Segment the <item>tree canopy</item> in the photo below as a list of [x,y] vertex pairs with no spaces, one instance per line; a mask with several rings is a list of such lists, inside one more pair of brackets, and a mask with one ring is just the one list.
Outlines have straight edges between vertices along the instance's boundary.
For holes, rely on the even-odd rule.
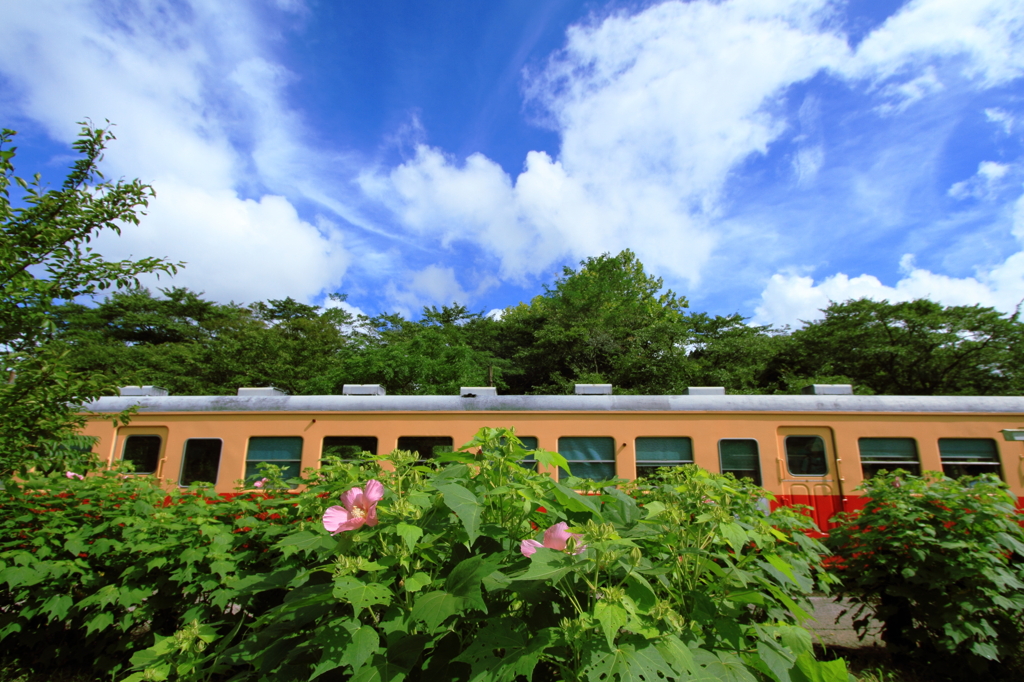
[[503,394],[571,394],[574,383],[611,383],[617,393],[678,394],[690,386],[723,386],[731,393],[797,393],[808,383],[853,383],[859,393],[1004,395],[1021,393],[1022,325],[1018,317],[979,306],[944,307],[927,299],[900,304],[864,300],[830,304],[822,318],[794,331],[751,325],[741,315],[717,316],[690,310],[686,299],[667,289],[628,251],[585,259],[575,268],[567,268],[541,295],[489,317],[458,304],[425,308],[417,321],[393,313],[355,319],[338,306],[318,307],[287,299],[242,305],[214,303],[186,289],[168,288],[155,295],[144,289],[121,290],[92,305],[65,303],[51,312],[76,372],[112,375],[122,384],[154,383],[179,394],[231,394],[240,386],[272,385],[294,394],[337,394],[345,383],[381,383],[390,394],[457,394],[460,386],[496,386]]

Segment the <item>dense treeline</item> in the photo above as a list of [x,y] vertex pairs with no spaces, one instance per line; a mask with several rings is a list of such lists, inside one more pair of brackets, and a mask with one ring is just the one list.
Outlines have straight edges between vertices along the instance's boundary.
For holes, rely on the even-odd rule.
[[108,376],[120,384],[157,384],[176,394],[233,394],[238,387],[272,385],[293,394],[339,394],[344,383],[381,383],[390,394],[456,394],[460,386],[494,385],[509,394],[570,394],[574,383],[612,383],[618,393],[675,394],[690,386],[725,386],[731,393],[795,393],[808,383],[853,383],[858,393],[925,395],[1003,395],[1024,393],[1024,327],[1018,317],[979,306],[944,307],[927,299],[895,304],[862,300],[830,304],[823,318],[794,331],[749,325],[740,315],[716,316],[691,311],[685,298],[663,288],[662,279],[649,275],[631,251],[585,259],[578,269],[565,268],[562,276],[531,301],[507,308],[495,319],[457,305],[425,308],[419,321],[392,314],[355,318],[340,307],[318,308],[287,298],[248,305],[218,304],[184,288],[163,289],[160,297],[140,288],[114,293],[94,307],[68,302],[51,313],[74,370]]

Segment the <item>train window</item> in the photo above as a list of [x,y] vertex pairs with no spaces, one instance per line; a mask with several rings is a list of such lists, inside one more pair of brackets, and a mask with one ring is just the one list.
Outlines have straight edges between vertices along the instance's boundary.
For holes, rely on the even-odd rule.
[[893,471],[897,469],[902,469],[914,475],[920,475],[920,465],[915,440],[911,438],[859,438],[859,446],[862,470],[864,479],[871,478],[881,470]]
[[755,485],[761,485],[762,481],[758,444],[755,439],[723,439],[719,441],[720,469],[722,473],[730,473],[739,479],[746,478],[752,480]]
[[258,463],[265,462],[273,464],[282,468],[281,474],[284,479],[298,477],[301,472],[301,456],[303,441],[302,437],[251,437],[249,441],[246,459],[245,480],[251,483],[260,477]]
[[334,437],[324,437],[322,445],[322,459],[328,457],[337,457],[344,461],[360,461],[362,452],[367,452],[377,455],[378,439],[371,436],[357,437],[344,437],[336,436]]
[[818,436],[786,436],[785,441],[787,465],[791,475],[802,476],[824,476],[828,471],[824,441]]
[[[530,436],[516,436],[522,444],[523,449],[530,451],[538,450],[538,438]],[[534,471],[537,471],[537,462],[531,453],[529,456],[519,461],[518,464],[524,468]]]
[[608,437],[560,437],[558,441],[558,452],[564,456],[570,465],[570,472],[559,471],[559,479],[570,474],[577,477],[594,480],[605,480],[615,478],[616,474],[615,465],[615,439]]
[[179,481],[179,485],[188,486],[197,482],[216,484],[221,455],[222,445],[221,439],[213,438],[193,438],[186,441]]
[[692,442],[689,437],[640,437],[635,440],[636,464],[636,477],[641,478],[651,475],[660,467],[680,466],[693,463],[693,455]]
[[156,435],[130,435],[125,440],[121,459],[133,463],[135,473],[144,474],[151,474],[156,472],[159,462],[161,447],[161,437]]
[[450,437],[440,437],[436,436],[424,437],[407,436],[398,438],[398,449],[415,452],[419,454],[419,463],[423,463],[436,456],[453,450],[453,439]]
[[938,440],[944,474],[952,478],[959,478],[965,476],[975,476],[987,473],[1001,476],[999,456],[995,441],[991,439],[943,438]]

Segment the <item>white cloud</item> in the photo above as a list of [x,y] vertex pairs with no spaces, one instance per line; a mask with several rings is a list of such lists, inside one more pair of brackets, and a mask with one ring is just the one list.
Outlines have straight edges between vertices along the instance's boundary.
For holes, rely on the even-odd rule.
[[240,303],[297,295],[311,297],[325,288],[334,291],[351,260],[338,233],[322,234],[316,226],[301,220],[292,204],[281,196],[265,195],[258,200],[242,199],[231,189],[209,189],[167,180],[158,186],[158,197],[139,226],[126,227],[121,236],[105,235],[96,242],[99,250],[112,259],[153,255],[188,263],[173,280],[148,278],[143,281],[150,286],[185,286],[222,301],[233,300]]
[[984,112],[986,116],[987,120],[1000,126],[1007,135],[1011,133],[1013,129],[1015,121],[1015,117],[1011,113],[999,108],[986,108]]
[[[154,2],[113,6],[102,2],[42,1],[7,6],[0,26],[0,71],[17,89],[5,106],[41,123],[54,139],[70,141],[78,130],[74,123],[88,116],[95,122],[114,120],[117,140],[108,148],[104,168],[108,176],[139,177],[152,184],[158,193],[140,227],[129,226],[121,239],[108,235],[97,242],[108,257],[161,255],[189,263],[172,283],[205,291],[210,298],[248,302],[267,297],[311,298],[339,284],[349,260],[337,229],[321,229],[300,219],[289,199],[277,194],[302,195],[293,187],[309,175],[297,172],[302,159],[315,160],[295,133],[302,130],[297,115],[281,104],[280,86],[289,76],[282,67],[263,58],[258,19],[245,4]],[[241,187],[281,187],[254,200],[239,197]],[[285,173],[297,179],[289,185],[280,181]],[[299,3],[285,3],[292,10],[302,9]]]
[[[1024,17],[1016,0],[916,0],[906,5],[853,49],[834,28],[834,4],[823,0],[723,1],[664,2],[632,14],[620,13],[569,28],[566,45],[540,72],[527,77],[527,93],[562,139],[557,157],[541,151],[527,153],[523,170],[515,177],[479,153],[462,160],[421,144],[412,158],[397,167],[363,174],[363,189],[392,209],[401,223],[421,236],[474,243],[500,260],[502,277],[522,280],[562,261],[631,247],[648,266],[674,282],[696,287],[706,264],[735,256],[750,240],[732,231],[739,222],[722,220],[723,192],[742,164],[764,153],[793,125],[780,104],[788,88],[824,72],[845,80],[852,87],[873,93],[883,102],[877,110],[893,116],[948,89],[943,79],[965,76],[974,80],[970,87],[989,87],[1016,78],[1024,67]],[[801,106],[799,145],[791,160],[798,186],[811,185],[826,167],[826,151],[813,114],[820,104],[816,99]],[[786,253],[781,247],[759,254],[763,262],[774,262]],[[807,241],[814,235],[787,234],[788,238]],[[775,245],[780,241],[766,236],[759,244]]]
[[918,77],[913,75],[916,69],[924,69],[924,76],[928,76],[928,68],[935,59],[958,60],[961,73],[984,87],[1002,84],[1019,77],[1024,73],[1024,53],[1021,49],[1021,38],[1024,31],[1024,15],[1018,0],[912,0],[866,37],[857,48],[855,58],[844,68],[849,75],[879,79],[898,78],[910,73],[907,83],[913,83]]
[[470,299],[470,294],[466,292],[458,281],[452,268],[429,264],[425,269],[407,274],[407,281],[400,284],[393,281],[388,284],[386,292],[396,311],[408,317],[418,314],[423,306],[430,305],[439,306],[448,305],[454,302],[464,303]]
[[[362,183],[367,192],[391,206],[403,224],[423,235],[435,235],[447,242],[472,240],[501,260],[502,277],[517,279],[542,272],[561,260],[631,247],[650,268],[694,284],[700,280],[700,268],[721,238],[711,227],[724,182],[735,165],[754,154],[763,154],[785,128],[785,122],[769,110],[779,90],[845,58],[848,48],[841,37],[816,29],[813,17],[825,3],[791,2],[764,3],[741,0],[719,4],[667,2],[631,16],[620,15],[569,30],[566,48],[529,82],[530,97],[546,109],[563,137],[558,159],[538,150],[527,154],[523,171],[514,180],[491,160],[475,154],[461,164],[436,149],[420,146],[414,158],[394,169],[363,175]],[[812,150],[803,168],[810,173],[816,158]]]
[[[831,303],[862,298],[898,302],[926,298],[951,306],[981,304],[1007,313],[1014,311],[1024,300],[1024,250],[1008,256],[1005,261],[990,269],[980,270],[975,277],[958,278],[935,273],[915,266],[913,255],[907,254],[901,258],[900,269],[903,275],[894,286],[886,286],[871,274],[853,277],[840,273],[827,277],[817,285],[811,277],[793,273],[777,273],[771,277],[762,293],[753,321],[758,324],[799,326],[801,322],[822,318],[821,310]],[[1024,196],[1015,201],[1013,234],[1024,249]]]
[[883,88],[882,94],[890,98],[890,101],[880,105],[877,109],[880,113],[885,114],[901,113],[917,102],[940,92],[945,89],[934,68],[930,66],[925,69],[923,74],[906,82],[889,84]]
[[794,171],[796,175],[798,184],[802,185],[806,185],[812,182],[818,173],[824,163],[825,157],[824,146],[818,145],[800,148],[794,158],[793,163]]
[[958,199],[963,199],[971,197],[980,198],[990,195],[998,186],[1000,182],[1011,170],[1010,165],[989,161],[982,161],[979,165],[977,174],[967,180],[961,181],[953,184],[948,191],[949,196]]

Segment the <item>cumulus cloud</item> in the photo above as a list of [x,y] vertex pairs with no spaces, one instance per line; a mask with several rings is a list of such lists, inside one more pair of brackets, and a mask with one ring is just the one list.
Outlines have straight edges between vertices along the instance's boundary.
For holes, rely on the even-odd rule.
[[[0,71],[16,90],[6,106],[40,123],[55,140],[70,141],[78,130],[75,122],[89,116],[97,124],[112,118],[117,138],[106,154],[105,171],[110,176],[142,177],[158,192],[141,226],[125,229],[122,239],[107,235],[96,242],[100,251],[111,257],[155,255],[188,262],[173,284],[197,289],[218,300],[251,301],[269,297],[311,298],[338,285],[350,260],[338,230],[301,219],[285,192],[267,192],[260,187],[283,185],[275,171],[292,172],[300,156],[312,157],[289,132],[301,128],[295,114],[282,106],[279,88],[288,75],[282,67],[262,59],[257,17],[244,4],[203,2],[191,3],[163,2],[119,4],[51,1],[11,4],[0,24]],[[258,133],[253,140],[238,140],[241,120]],[[239,194],[246,187],[255,198]]]
[[390,282],[387,286],[386,294],[396,311],[408,317],[419,312],[418,308],[427,305],[441,306],[457,302],[464,302],[470,299],[470,294],[466,292],[458,281],[453,268],[436,265],[430,265],[423,269],[410,273],[402,283]]
[[1024,300],[1024,195],[1016,201],[1013,232],[1022,249],[993,268],[979,271],[975,277],[958,278],[935,273],[916,266],[913,255],[905,253],[900,262],[901,277],[894,286],[887,286],[874,276],[865,274],[853,278],[841,272],[830,276],[815,284],[812,277],[795,273],[777,273],[771,277],[762,293],[753,321],[758,324],[799,326],[804,322],[822,318],[821,311],[831,303],[863,298],[896,302],[926,298],[951,306],[981,304],[1005,312],[1013,312]]
[[[1013,0],[981,0],[975,3],[917,0],[907,4],[853,48],[836,28],[835,5],[824,0],[731,0],[661,3],[631,14],[617,13],[569,28],[566,45],[538,72],[527,75],[526,90],[530,103],[543,112],[542,118],[562,137],[558,155],[532,150],[516,176],[479,153],[460,160],[422,143],[403,165],[365,172],[360,180],[366,192],[392,209],[400,222],[420,236],[475,244],[499,259],[502,278],[524,280],[562,261],[629,247],[653,270],[693,288],[701,282],[702,269],[714,258],[720,261],[744,246],[744,235],[731,233],[738,222],[723,220],[728,182],[747,161],[768,154],[771,146],[795,126],[781,105],[787,90],[824,72],[876,97],[877,111],[894,116],[944,91],[950,63],[960,76],[974,79],[972,87],[989,87],[1018,77],[1024,64],[1020,47],[1024,15]],[[798,185],[811,185],[827,163],[825,147],[814,128],[797,136],[791,166]],[[760,257],[768,263],[785,255],[768,249]],[[800,123],[809,117],[801,106]]]

